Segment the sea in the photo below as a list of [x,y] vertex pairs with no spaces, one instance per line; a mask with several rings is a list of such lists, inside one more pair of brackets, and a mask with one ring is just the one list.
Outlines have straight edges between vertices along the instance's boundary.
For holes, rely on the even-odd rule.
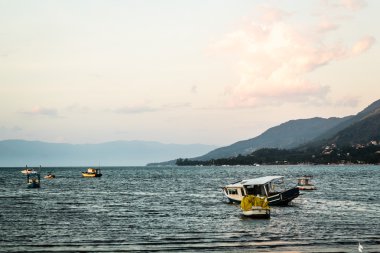
[[[81,171],[88,169],[83,167],[54,167],[42,168],[40,172],[42,177],[50,171],[57,176],[54,180],[41,179],[41,189],[27,189],[26,176],[21,173],[22,168],[0,168],[0,252],[380,252],[380,165],[339,166],[283,165],[282,166],[180,167],[102,167],[103,176],[99,178],[82,178]],[[298,176],[311,175],[318,190],[312,191],[305,191],[288,206],[284,207],[271,206],[271,218],[262,220],[246,218],[242,214],[238,205],[228,204],[222,192],[222,186],[243,179],[282,174],[289,185],[295,185]]]

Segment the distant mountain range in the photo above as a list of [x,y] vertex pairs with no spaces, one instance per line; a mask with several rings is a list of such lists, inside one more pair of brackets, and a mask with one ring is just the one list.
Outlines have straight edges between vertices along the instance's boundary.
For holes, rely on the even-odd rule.
[[14,140],[5,140],[0,142],[0,167],[13,166],[23,166],[27,165],[31,167],[40,166],[103,166],[120,166],[145,165],[152,161],[164,161],[186,156],[198,156],[216,148],[216,146],[197,144],[184,145],[174,144],[163,144],[158,142],[136,141],[121,141],[109,142],[98,144],[75,144],[51,143],[36,141]]
[[[263,148],[286,149],[293,149],[304,150],[308,148],[322,147],[324,145],[328,145],[332,143],[343,146],[347,146],[359,143],[366,143],[372,140],[380,140],[380,100],[377,100],[362,111],[355,115],[349,116],[342,118],[316,118],[292,120],[269,129],[262,134],[254,138],[237,142],[228,146],[215,149],[204,155],[187,159],[194,161],[208,161],[213,159],[217,159],[233,157],[240,155],[247,155]],[[173,163],[172,160],[166,163]]]

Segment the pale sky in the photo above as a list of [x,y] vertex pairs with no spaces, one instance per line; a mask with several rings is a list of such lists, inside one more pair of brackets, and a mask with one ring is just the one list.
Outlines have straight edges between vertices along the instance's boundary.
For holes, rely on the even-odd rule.
[[17,139],[72,143],[96,143],[118,140],[141,140],[183,144],[198,143],[222,146],[257,136],[269,128],[289,120],[301,118],[343,116],[355,114],[380,97],[380,1],[376,0],[292,0],[240,0],[124,0],[71,0],[56,1],[52,0],[0,0],[0,140]]

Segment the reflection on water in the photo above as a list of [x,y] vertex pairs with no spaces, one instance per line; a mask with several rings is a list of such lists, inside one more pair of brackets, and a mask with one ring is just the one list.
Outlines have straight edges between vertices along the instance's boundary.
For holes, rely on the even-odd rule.
[[[110,252],[144,251],[231,252],[235,251],[258,252],[356,252],[359,241],[364,247],[364,252],[378,252],[380,241],[380,210],[379,185],[380,171],[378,166],[262,166],[258,167],[145,167],[102,168],[103,178],[81,178],[82,168],[49,168],[45,170],[55,174],[58,178],[51,180],[43,180],[40,189],[26,189],[25,177],[20,172],[19,168],[0,168],[0,223],[1,227],[0,250],[4,252],[21,251],[103,251]],[[247,219],[242,216],[238,206],[226,203],[221,192],[222,186],[240,179],[271,175],[284,175],[296,184],[296,177],[304,174],[313,175],[318,191],[305,192],[288,207],[272,207],[271,220],[257,220]]]

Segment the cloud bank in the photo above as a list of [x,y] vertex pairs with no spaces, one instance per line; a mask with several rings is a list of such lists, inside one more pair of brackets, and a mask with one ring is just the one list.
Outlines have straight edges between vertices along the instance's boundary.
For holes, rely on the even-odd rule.
[[181,108],[186,108],[191,106],[190,103],[182,103],[166,104],[155,106],[150,105],[149,102],[142,102],[134,104],[132,103],[123,107],[118,108],[112,111],[119,114],[136,114],[151,113],[161,111],[166,111],[173,110]]
[[25,114],[35,116],[40,116],[57,117],[58,115],[58,113],[56,109],[43,107],[39,106],[33,106],[32,108],[23,112]]
[[[332,42],[328,35],[342,27],[342,19],[335,18],[336,12],[329,17],[325,14],[317,16],[314,23],[302,24],[290,22],[297,13],[290,13],[280,9],[262,5],[255,10],[256,16],[245,20],[236,30],[229,33],[211,46],[212,52],[216,53],[231,54],[237,58],[236,70],[239,76],[239,82],[226,87],[225,92],[228,106],[233,108],[238,107],[252,107],[266,105],[277,105],[283,103],[313,103],[320,104],[326,102],[330,87],[313,81],[308,78],[308,74],[335,61],[342,60],[361,54],[370,49],[375,42],[374,38],[370,36],[365,36],[358,40],[352,45],[344,45],[340,42]],[[339,9],[339,16],[343,14],[341,10],[353,12],[365,6],[365,2],[357,0],[343,0],[341,1],[322,1],[326,8]]]

